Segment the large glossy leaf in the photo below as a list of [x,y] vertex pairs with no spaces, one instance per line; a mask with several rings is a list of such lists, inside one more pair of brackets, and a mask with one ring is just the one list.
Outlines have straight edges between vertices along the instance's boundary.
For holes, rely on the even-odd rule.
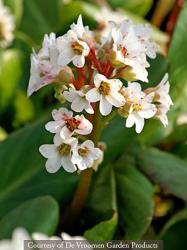
[[12,49],[10,49],[0,53],[0,108],[2,109],[9,105],[9,103],[14,94],[16,87],[19,82],[19,81],[21,74],[21,55],[18,50]]
[[63,205],[72,197],[72,193],[76,186],[78,180],[78,176],[66,173],[62,168],[58,173],[53,175],[46,172],[45,167],[45,159],[39,154],[38,147],[42,144],[53,142],[50,134],[45,131],[44,126],[47,119],[45,118],[20,130],[12,135],[0,144],[0,170],[1,174],[0,183],[0,216],[1,216],[22,202],[31,198],[43,195],[52,195],[62,202]]
[[115,212],[110,220],[103,221],[96,225],[92,228],[88,230],[84,233],[84,237],[89,240],[109,240],[113,239],[117,224],[118,220],[118,216],[116,212]]
[[152,185],[144,175],[136,169],[135,164],[133,158],[129,158],[125,153],[117,163],[115,167],[116,179],[118,204],[120,220],[121,223],[126,232],[125,239],[134,240],[140,239],[144,234],[147,230],[152,220],[153,212],[153,198],[152,200],[154,190]]
[[108,127],[105,129],[101,139],[106,143],[107,149],[105,153],[104,164],[110,163],[113,160],[121,153],[125,150],[128,145],[136,138],[136,134],[133,128],[129,129],[125,127],[125,119],[122,118],[118,116],[119,117],[115,117]]
[[54,233],[57,227],[59,218],[59,208],[57,202],[49,196],[44,196],[46,197],[40,197],[26,202],[19,206],[4,217],[0,220],[0,238],[6,238],[11,236],[13,230],[18,227],[23,227],[27,229],[30,233],[35,232],[40,232],[51,235]]
[[165,152],[152,148],[141,148],[143,149],[138,148],[136,151],[137,163],[140,169],[152,180],[157,184],[158,184],[166,191],[182,199],[187,200],[187,191],[186,193],[187,187],[187,162],[182,160],[177,157]]
[[178,19],[174,34],[172,40],[169,50],[168,61],[169,59],[169,66],[170,80],[172,84],[176,84],[178,85],[178,89],[177,93],[184,88],[184,85],[187,84],[187,70],[186,72],[187,63],[185,55],[187,54],[187,45],[186,47],[187,41],[187,35],[186,31],[187,21],[186,17],[187,13],[187,4],[186,2],[182,10]]
[[106,240],[113,239],[114,234],[117,226],[118,218],[116,203],[116,195],[115,178],[113,170],[111,166],[107,166],[106,168],[102,168],[94,177],[85,210],[86,215],[85,218],[91,225],[96,224],[88,230],[84,234],[87,239],[94,240]]
[[164,242],[164,249],[168,250],[185,249],[187,248],[187,241],[186,237],[187,225],[187,209],[184,209],[173,216],[166,224],[161,232],[160,237]]

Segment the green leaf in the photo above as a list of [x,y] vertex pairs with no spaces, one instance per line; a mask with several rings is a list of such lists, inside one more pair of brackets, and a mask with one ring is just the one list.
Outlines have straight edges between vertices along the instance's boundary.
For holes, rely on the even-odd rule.
[[138,167],[153,181],[157,184],[158,184],[166,191],[182,199],[187,200],[187,191],[186,193],[187,187],[187,162],[184,161],[168,153],[152,148],[138,148],[135,153],[137,160]]
[[115,117],[114,119],[104,131],[104,132],[101,139],[106,143],[107,149],[105,152],[104,161],[104,165],[111,162],[113,160],[125,150],[127,146],[135,140],[137,135],[134,129],[129,129],[125,127],[125,119],[122,118],[118,116],[119,117]]
[[52,142],[52,136],[45,130],[44,126],[47,119],[43,119],[24,128],[9,136],[8,139],[0,143],[0,170],[1,174],[0,189],[0,217],[4,215],[9,211],[17,206],[24,201],[43,195],[52,195],[64,204],[72,198],[73,191],[75,190],[78,180],[78,176],[67,173],[62,169],[53,175],[46,172],[45,165],[45,160],[39,153],[38,149],[41,144],[50,143]]
[[2,109],[6,107],[9,103],[14,94],[15,90],[20,79],[21,73],[21,53],[14,49],[10,49],[3,52],[1,52],[0,57],[0,108]]
[[162,230],[160,234],[160,238],[164,241],[164,249],[168,250],[185,249],[187,248],[186,229],[187,231],[187,209],[183,209],[185,210],[180,211],[173,216],[166,224]]
[[30,233],[37,232],[41,232],[50,235],[52,235],[55,231],[57,227],[59,218],[59,208],[57,202],[49,196],[44,196],[46,197],[40,197],[26,202],[21,205],[12,211],[0,220],[0,239],[11,237],[12,232],[15,228],[19,227],[23,227],[27,229]]
[[[60,29],[61,24],[59,18],[59,6],[60,0],[52,0],[54,1],[48,0],[34,0],[30,1],[24,0],[24,11],[22,21],[20,25],[20,30],[27,34],[30,37],[38,44],[40,44],[41,40],[42,40],[45,33],[56,32]],[[33,27],[36,27],[37,25],[37,29],[33,29]]]
[[153,212],[153,198],[152,200],[154,190],[153,187],[146,177],[139,172],[134,165],[135,164],[132,158],[128,158],[128,155],[125,154],[117,163],[115,167],[116,177],[117,192],[117,196],[119,212],[119,220],[124,228],[126,233],[125,239],[132,240],[137,240],[141,238],[150,226],[152,220]]
[[89,240],[108,240],[113,239],[113,238],[116,228],[118,220],[117,212],[116,214],[115,212],[111,219],[104,221],[103,221],[96,225],[92,228],[88,230],[84,233],[84,237]]
[[134,1],[130,0],[108,0],[112,7],[117,8],[124,8],[124,9],[129,11],[138,15],[145,16],[147,12],[148,12],[151,7],[153,3],[153,0],[132,0]]
[[187,35],[186,31],[187,21],[186,17],[187,15],[187,3],[185,3],[183,8],[182,9],[176,25],[171,44],[169,50],[168,58],[169,64],[169,72],[171,84],[173,84],[178,85],[178,89],[177,94],[181,89],[182,91],[184,87],[187,83],[187,70],[186,72],[187,63],[185,55],[187,54],[187,45],[186,47],[187,41]]
[[[113,239],[114,234],[117,226],[118,218],[116,203],[116,197],[115,178],[113,170],[111,166],[107,166],[106,168],[101,168],[99,172],[95,175],[92,184],[91,189],[89,193],[88,200],[86,205],[85,214],[86,222],[87,220],[91,224],[90,229],[86,231],[84,235],[87,239],[94,240],[106,240]],[[101,197],[105,197],[104,199]]]

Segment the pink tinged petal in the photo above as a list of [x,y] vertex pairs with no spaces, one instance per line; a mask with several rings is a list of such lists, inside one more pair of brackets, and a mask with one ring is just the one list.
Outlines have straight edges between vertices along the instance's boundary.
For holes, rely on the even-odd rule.
[[84,66],[85,62],[85,57],[82,55],[77,55],[73,57],[73,63],[76,67],[81,68]]
[[82,112],[85,107],[86,100],[85,100],[82,98],[78,96],[73,100],[73,101],[71,105],[72,110],[74,110],[76,112]]
[[101,96],[97,89],[98,88],[94,88],[90,90],[86,93],[86,99],[91,102],[96,102],[100,100]]
[[84,118],[83,118],[79,126],[78,125],[78,129],[75,130],[75,132],[82,135],[86,135],[91,133],[93,128],[93,127],[92,123],[88,120]]
[[61,157],[55,157],[57,158],[52,158],[48,159],[45,166],[46,166],[46,170],[50,173],[55,173],[60,169],[61,165]]
[[100,111],[103,116],[106,116],[111,113],[112,109],[112,104],[108,102],[106,98],[102,96],[101,97],[101,98],[99,106]]
[[64,91],[63,95],[66,100],[70,102],[71,102],[76,98],[77,94],[74,90],[70,90],[68,91]]
[[45,126],[46,130],[52,133],[56,133],[60,131],[63,126],[64,126],[65,122],[60,120],[61,121],[52,121],[48,122]]
[[45,144],[39,147],[39,152],[46,158],[52,158],[57,156],[56,146],[51,144]]
[[90,114],[94,114],[94,110],[90,103],[88,101],[87,104],[85,108],[85,111]]
[[60,133],[60,137],[64,140],[68,139],[72,136],[73,132],[72,132],[65,126],[61,129]]
[[53,139],[53,143],[57,146],[60,146],[58,145],[62,144],[63,140],[60,135],[60,133],[56,133]]
[[63,167],[65,171],[72,173],[76,171],[77,170],[76,166],[72,163],[71,156],[72,155],[69,155],[65,157],[62,157],[61,161],[62,167]]

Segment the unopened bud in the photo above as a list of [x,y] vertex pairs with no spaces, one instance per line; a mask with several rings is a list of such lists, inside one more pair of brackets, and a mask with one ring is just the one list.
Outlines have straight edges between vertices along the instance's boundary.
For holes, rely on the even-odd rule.
[[123,79],[127,81],[132,81],[137,80],[137,77],[135,73],[131,67],[130,66],[126,66],[117,73],[118,77]]
[[54,88],[55,92],[54,97],[62,104],[66,102],[66,98],[65,100],[63,93],[67,88],[65,85],[61,84],[56,84],[56,86]]
[[56,80],[57,83],[65,84],[66,85],[71,83],[74,82],[74,76],[73,72],[71,68],[67,66],[66,66],[62,68],[57,77]]

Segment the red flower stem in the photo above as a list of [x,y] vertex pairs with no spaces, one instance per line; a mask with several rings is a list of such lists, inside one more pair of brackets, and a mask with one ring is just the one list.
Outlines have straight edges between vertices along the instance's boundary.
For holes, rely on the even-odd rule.
[[94,66],[98,71],[100,73],[102,73],[102,68],[97,58],[96,57],[95,51],[96,50],[92,49],[90,51],[90,59],[91,59]]

